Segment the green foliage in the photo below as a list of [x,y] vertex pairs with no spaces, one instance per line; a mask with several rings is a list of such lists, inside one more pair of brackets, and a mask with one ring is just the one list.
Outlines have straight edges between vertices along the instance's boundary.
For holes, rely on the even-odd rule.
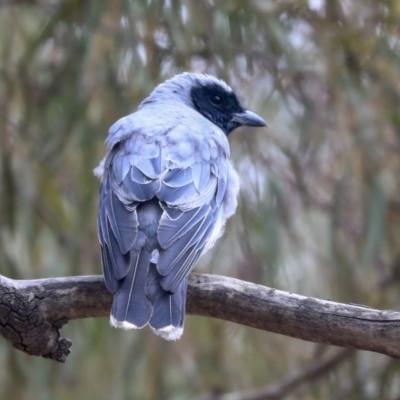
[[[38,0],[0,7],[0,273],[17,279],[101,273],[100,258],[96,230],[98,183],[92,172],[105,152],[104,139],[111,123],[132,111],[157,83],[182,70],[213,73],[226,80],[236,89],[245,104],[268,120],[268,130],[234,132],[231,139],[233,158],[243,182],[239,209],[214,251],[198,263],[208,271],[236,277],[298,293],[383,308],[399,308],[400,211],[400,96],[399,29],[400,7],[395,0],[313,1],[269,1],[127,0],[86,2]],[[121,332],[111,329],[105,319],[73,322],[64,328],[64,334],[75,342],[67,365],[57,365],[16,352],[3,339],[0,344],[0,398],[37,399],[97,398],[102,399],[187,399],[212,393],[241,391],[269,384],[319,359],[324,351],[319,346],[206,318],[188,317],[184,338],[176,343],[166,343],[148,331]],[[381,356],[361,352],[316,383],[306,384],[287,398],[317,399],[326,398],[398,399],[400,395],[398,365]]]

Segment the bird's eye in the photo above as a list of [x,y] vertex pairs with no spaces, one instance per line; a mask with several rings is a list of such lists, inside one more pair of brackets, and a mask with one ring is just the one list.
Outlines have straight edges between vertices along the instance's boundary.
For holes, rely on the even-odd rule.
[[215,105],[220,105],[222,103],[222,99],[221,97],[217,95],[213,95],[211,98],[211,102]]

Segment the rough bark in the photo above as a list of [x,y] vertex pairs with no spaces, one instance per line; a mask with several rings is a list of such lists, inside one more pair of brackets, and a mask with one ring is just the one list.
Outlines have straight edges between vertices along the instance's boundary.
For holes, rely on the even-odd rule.
[[[203,274],[191,274],[189,280],[187,312],[191,314],[213,317],[268,331],[318,343],[324,343],[349,348],[368,350],[400,358],[400,312],[377,310],[361,306],[344,304],[292,294],[263,286],[226,277]],[[68,339],[61,338],[59,330],[63,324],[73,319],[108,316],[111,305],[111,296],[106,290],[102,276],[84,276],[17,281],[0,276],[0,334],[10,341],[16,348],[32,355],[43,356],[63,363],[68,356],[71,343]]]

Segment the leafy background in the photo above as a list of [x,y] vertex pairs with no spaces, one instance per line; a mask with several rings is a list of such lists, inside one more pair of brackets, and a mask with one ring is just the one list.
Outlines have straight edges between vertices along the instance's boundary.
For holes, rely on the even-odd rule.
[[[235,88],[244,104],[267,119],[268,130],[238,130],[230,138],[234,162],[242,178],[241,205],[215,249],[200,261],[199,270],[236,277],[304,295],[391,309],[400,308],[400,57],[400,3],[394,0],[281,1],[259,0],[157,0],[69,1],[65,0],[0,1],[0,274],[19,279],[101,273],[96,227],[98,184],[92,172],[105,152],[104,140],[111,123],[134,110],[156,84],[183,70],[212,73],[228,81]],[[242,398],[255,388],[265,388],[264,398],[311,399],[398,399],[400,395],[400,363],[387,357],[367,352],[344,351],[339,361],[323,369],[318,364],[338,355],[336,348],[296,340],[216,320],[188,316],[184,338],[176,343],[166,343],[148,331],[122,332],[111,329],[106,318],[71,322],[62,332],[74,342],[71,356],[64,366],[16,352],[4,339],[0,341],[0,398],[41,399],[95,398],[100,399],[218,399],[227,393]],[[315,375],[304,374],[316,365]]]

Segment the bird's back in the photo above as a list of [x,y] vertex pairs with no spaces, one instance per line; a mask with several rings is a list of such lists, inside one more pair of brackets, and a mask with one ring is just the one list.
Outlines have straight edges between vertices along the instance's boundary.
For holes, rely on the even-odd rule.
[[102,244],[103,261],[107,287],[115,294],[112,312],[112,322],[115,326],[124,328],[141,327],[148,324],[160,334],[172,338],[180,334],[184,317],[186,285],[187,276],[202,253],[214,243],[224,223],[224,201],[228,179],[232,173],[229,158],[229,149],[226,137],[217,127],[190,109],[183,107],[170,107],[167,114],[163,108],[149,106],[120,120],[111,127],[107,143],[111,147],[105,159],[101,190],[102,203],[99,215],[99,237]]

